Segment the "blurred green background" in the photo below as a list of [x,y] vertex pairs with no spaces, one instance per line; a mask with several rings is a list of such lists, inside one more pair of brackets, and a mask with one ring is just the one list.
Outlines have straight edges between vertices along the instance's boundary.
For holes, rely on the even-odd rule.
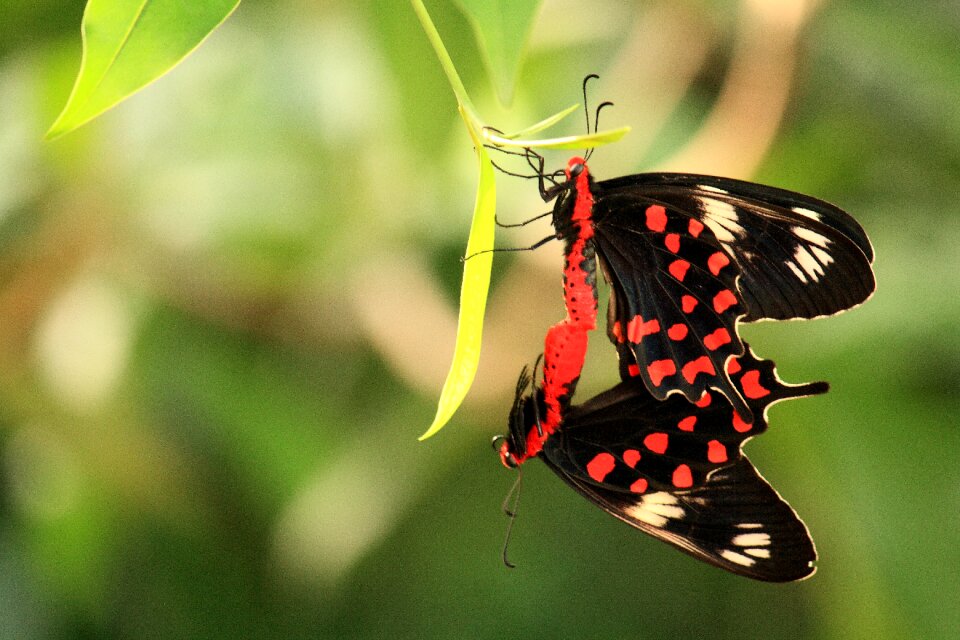
[[[423,444],[415,439],[429,424],[452,351],[460,268],[475,188],[474,159],[451,92],[408,2],[248,2],[194,54],[165,78],[77,132],[49,144],[41,138],[68,95],[79,62],[81,2],[8,0],[0,5],[0,461],[0,638],[678,638],[955,638],[960,628],[960,434],[960,224],[960,11],[956,2],[835,1],[545,2],[534,25],[510,108],[497,106],[471,26],[453,2],[427,5],[481,113],[504,130],[524,126],[579,100],[583,75],[600,73],[591,99],[615,101],[604,124],[635,128],[621,143],[598,150],[591,165],[600,178],[644,170],[686,170],[749,178],[831,199],[856,215],[875,241],[879,290],[868,305],[833,319],[745,327],[746,337],[792,381],[829,379],[831,394],[777,406],[769,432],[746,448],[753,461],[807,521],[821,556],[816,576],[785,587],[755,583],[703,565],[617,522],[569,490],[538,463],[529,465],[508,571],[499,560],[506,523],[499,506],[514,477],[500,466],[488,440],[504,430],[516,375],[538,353],[546,328],[562,317],[559,246],[496,258],[480,372],[467,403],[441,434]],[[530,182],[500,177],[500,217],[517,221],[546,210]],[[581,400],[614,383],[614,351],[598,331],[580,392]],[[500,231],[501,246],[522,246],[550,232],[547,222],[534,229]],[[574,116],[566,132],[584,131]]]

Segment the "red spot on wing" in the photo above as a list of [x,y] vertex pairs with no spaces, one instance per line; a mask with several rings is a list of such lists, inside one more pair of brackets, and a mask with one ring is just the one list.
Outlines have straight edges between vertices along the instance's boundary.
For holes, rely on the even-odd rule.
[[669,338],[675,341],[679,341],[684,339],[688,333],[688,328],[686,324],[678,323],[673,325],[668,329],[667,334]]
[[729,333],[726,329],[721,327],[705,337],[703,341],[704,345],[710,350],[713,351],[717,349],[721,346],[731,342],[731,337]]
[[648,365],[648,373],[654,386],[660,386],[664,378],[676,374],[676,364],[671,360],[665,359],[655,361]]
[[611,331],[614,337],[618,343],[624,343],[624,337],[622,332],[622,328],[620,322],[614,322],[611,327]]
[[673,253],[678,253],[680,246],[680,239],[679,234],[673,233],[666,235],[664,242],[667,249]]
[[668,270],[673,277],[682,282],[691,264],[685,260],[679,259],[674,261],[669,265]]
[[640,343],[644,336],[656,333],[660,331],[659,321],[655,318],[651,320],[644,322],[640,315],[636,315],[628,324],[627,329],[627,337],[631,343]]
[[735,410],[733,411],[732,422],[733,428],[738,432],[742,433],[748,431],[752,428],[752,423],[745,422],[739,415]]
[[738,373],[742,368],[740,363],[737,358],[730,358],[727,363],[726,368],[727,368],[727,372],[731,375]]
[[681,304],[683,312],[688,314],[692,312],[698,303],[697,299],[689,295],[683,295],[681,298]]
[[714,308],[717,313],[722,313],[732,306],[736,304],[737,300],[734,294],[728,289],[724,289],[717,294],[713,299],[713,304]]
[[679,430],[683,431],[692,432],[694,429],[695,424],[697,420],[697,416],[689,416],[679,421],[677,426]]
[[730,261],[727,255],[721,251],[717,251],[708,258],[707,264],[709,269],[714,276],[717,276],[722,268],[728,265]]
[[701,357],[687,363],[682,367],[682,376],[691,384],[699,373],[704,373],[708,375],[715,375],[716,372],[712,363],[708,356],[701,356]]
[[667,219],[666,212],[663,206],[659,205],[652,205],[646,209],[646,227],[652,231],[658,232],[662,232],[666,229]]
[[710,462],[715,463],[722,463],[728,460],[727,448],[720,442],[717,440],[712,440],[708,442],[708,448],[707,457]]
[[704,229],[704,225],[696,219],[691,218],[689,222],[688,228],[689,234],[695,238],[697,238]]
[[648,482],[645,478],[640,478],[631,484],[629,488],[631,492],[636,493],[642,493],[646,491],[648,487]]
[[637,464],[640,460],[641,456],[640,452],[635,449],[628,449],[624,451],[623,456],[622,456],[625,463],[631,468],[635,468]]
[[668,434],[660,432],[656,432],[648,435],[643,439],[644,446],[655,453],[661,454],[665,453],[668,447]]
[[694,403],[697,407],[704,408],[710,405],[712,400],[712,397],[708,391],[704,391],[701,397],[698,401]]
[[758,399],[770,394],[770,390],[762,387],[759,381],[760,370],[750,370],[743,374],[741,378],[741,384],[743,388],[744,394],[747,398]]
[[689,466],[685,464],[682,464],[677,466],[673,473],[672,480],[675,487],[680,488],[687,488],[692,486],[693,482],[691,470]]
[[627,368],[628,373],[631,377],[635,377],[640,375],[640,367],[636,364],[629,364]]
[[587,471],[589,476],[597,482],[603,482],[604,478],[615,468],[615,460],[613,455],[607,452],[603,452],[596,455],[586,466]]

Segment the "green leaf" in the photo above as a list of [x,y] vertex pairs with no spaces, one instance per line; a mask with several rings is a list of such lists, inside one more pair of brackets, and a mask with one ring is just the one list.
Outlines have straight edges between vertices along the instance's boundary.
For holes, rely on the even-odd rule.
[[200,45],[239,5],[240,0],[207,0],[192,2],[177,0],[88,0],[81,28],[83,48],[80,70],[67,104],[45,136],[50,139],[71,131],[107,110],[169,71]]
[[[421,0],[410,1],[432,45],[457,99],[458,107],[475,147],[480,174],[473,220],[467,246],[461,295],[457,337],[453,362],[444,385],[434,421],[425,433],[419,437],[421,441],[434,435],[447,423],[461,403],[474,379],[479,361],[484,314],[491,276],[495,225],[495,189],[494,168],[484,146],[485,141],[497,146],[565,149],[593,147],[615,141],[629,131],[629,127],[586,135],[541,140],[513,139],[541,131],[553,125],[577,109],[576,105],[509,136],[494,133],[478,117],[447,51]],[[528,6],[531,20],[537,3],[516,2],[509,5],[498,2],[483,3],[463,0],[476,14],[485,16],[483,24],[490,27],[492,17],[513,15],[518,6]],[[518,62],[520,48],[515,56]]]
[[567,116],[580,108],[580,104],[575,104],[541,121],[519,131],[508,134],[504,134],[502,137],[512,140],[533,134],[551,127]]
[[483,133],[485,140],[494,145],[502,147],[554,149],[584,149],[604,145],[618,140],[631,130],[628,125],[620,128],[586,135],[560,137],[556,138],[531,140],[510,138],[497,134],[489,129],[485,129]]
[[536,0],[458,0],[458,3],[471,23],[492,82],[502,103],[509,104],[512,98],[514,85],[517,77],[523,52],[540,2]]
[[461,403],[474,379],[479,361],[484,315],[492,268],[495,225],[495,212],[496,194],[493,165],[477,133],[468,117],[463,114],[476,151],[480,175],[473,219],[467,244],[461,293],[457,336],[453,362],[442,390],[437,412],[432,424],[419,440],[424,440],[435,434],[447,423]]

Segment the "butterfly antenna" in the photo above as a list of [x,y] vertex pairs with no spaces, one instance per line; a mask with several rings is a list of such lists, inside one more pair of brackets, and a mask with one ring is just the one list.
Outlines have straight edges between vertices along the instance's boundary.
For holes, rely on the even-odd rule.
[[599,129],[599,116],[601,111],[606,107],[610,106],[614,106],[614,103],[610,101],[605,101],[598,106],[595,112],[594,123],[594,133],[597,133]]
[[587,128],[587,133],[590,134],[590,121],[587,94],[587,86],[590,79],[599,79],[599,75],[591,73],[584,78],[582,86],[582,91],[584,103],[584,109]]
[[[590,79],[599,79],[598,74],[589,74],[584,78],[582,87],[583,101],[586,124],[587,134],[595,133],[596,131],[595,124],[593,132],[591,130],[590,115],[589,110],[587,92],[587,86]],[[592,152],[592,148],[588,149],[585,149],[583,156],[585,161],[588,160]]]
[[[514,522],[517,516],[522,485],[523,470],[522,465],[518,470],[517,478],[504,500],[502,508],[508,519],[508,523],[506,531],[502,554],[502,559],[505,566],[512,569],[517,567],[508,560],[508,549]],[[511,499],[513,499],[512,509],[510,506]]]

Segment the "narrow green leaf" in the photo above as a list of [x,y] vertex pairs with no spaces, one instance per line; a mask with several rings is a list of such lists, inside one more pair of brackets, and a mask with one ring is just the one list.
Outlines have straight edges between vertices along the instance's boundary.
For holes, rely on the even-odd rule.
[[463,84],[435,26],[421,0],[411,0],[412,6],[419,19],[448,79],[460,107],[461,113],[467,121],[468,130],[472,123],[478,123],[479,119]]
[[512,98],[514,86],[527,40],[540,4],[539,0],[458,0],[458,3],[471,23],[487,68],[498,95],[502,103],[509,104]]
[[177,0],[89,0],[86,6],[81,29],[83,48],[80,70],[66,105],[46,135],[49,140],[70,131],[97,116],[169,71],[200,45],[237,7],[241,0],[207,0],[192,2]]
[[524,136],[528,136],[551,127],[573,112],[579,109],[581,105],[575,104],[566,109],[543,120],[522,130],[508,134],[504,134],[502,137],[510,139],[516,139]]
[[631,130],[628,125],[620,128],[586,135],[561,137],[546,139],[515,139],[502,136],[486,128],[483,133],[485,140],[494,145],[504,147],[527,148],[560,149],[571,149],[590,148],[607,144],[618,140]]
[[435,419],[426,432],[419,437],[421,441],[434,435],[447,423],[461,403],[474,379],[479,361],[484,315],[492,268],[495,225],[494,218],[496,198],[494,169],[479,136],[466,115],[463,115],[476,150],[480,175],[473,219],[466,250],[461,294],[457,336],[453,361],[442,391]]

